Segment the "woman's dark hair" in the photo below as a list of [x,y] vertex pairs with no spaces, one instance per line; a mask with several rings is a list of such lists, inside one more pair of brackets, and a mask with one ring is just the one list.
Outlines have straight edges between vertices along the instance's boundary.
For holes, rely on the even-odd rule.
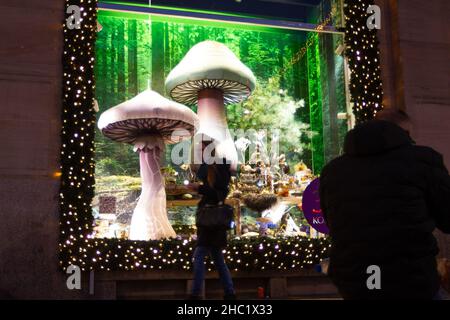
[[208,165],[207,170],[207,180],[208,184],[211,188],[215,188],[214,187],[216,180],[216,169],[215,164],[210,164],[212,165]]

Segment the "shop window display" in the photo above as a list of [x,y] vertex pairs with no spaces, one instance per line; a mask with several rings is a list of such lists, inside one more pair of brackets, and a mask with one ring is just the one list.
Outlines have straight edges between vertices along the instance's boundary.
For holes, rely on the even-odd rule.
[[[183,92],[174,94],[172,71],[187,67],[185,74],[175,76],[187,79],[192,78],[189,69],[193,62],[182,65],[184,59],[203,59],[189,53],[191,49],[208,43],[220,47],[247,68],[247,85],[226,87],[229,83],[221,81],[220,88],[226,108],[223,115],[227,129],[227,150],[233,149],[236,175],[232,180],[229,200],[236,208],[235,226],[229,237],[247,238],[304,236],[309,237],[324,237],[309,226],[301,211],[301,196],[308,184],[319,175],[324,163],[341,153],[343,137],[348,128],[347,120],[338,116],[347,112],[344,59],[336,49],[343,43],[343,36],[340,32],[321,33],[314,30],[296,30],[235,24],[144,14],[133,14],[100,10],[97,20],[103,29],[97,34],[95,71],[96,83],[97,119],[113,107],[152,91],[186,105],[202,118],[199,99],[191,99]],[[92,205],[95,224],[92,237],[137,240],[129,233],[134,211],[141,198],[142,185],[138,154],[134,150],[134,143],[116,143],[99,126],[95,135],[96,163],[96,188]],[[186,141],[166,146],[159,162],[166,195],[167,216],[173,231],[166,234],[181,239],[195,239],[195,211],[198,195],[188,190],[185,184],[196,180],[192,154],[188,152],[174,162],[174,150],[191,150],[194,140]],[[155,234],[138,240],[160,240],[165,236]],[[304,54],[298,58],[303,48]],[[218,123],[210,127],[223,125]]]
[[[145,0],[125,0],[120,2],[89,0],[66,0],[66,8],[75,5],[83,12],[83,21],[77,29],[68,24],[64,29],[62,129],[61,134],[61,171],[54,174],[61,178],[60,199],[60,264],[63,269],[75,263],[83,270],[127,271],[134,270],[190,270],[192,253],[196,245],[194,219],[198,196],[185,191],[185,182],[195,181],[195,171],[188,163],[189,157],[173,162],[171,156],[173,151],[189,147],[189,140],[164,148],[159,176],[163,176],[167,216],[176,237],[153,240],[130,240],[130,223],[142,190],[138,153],[133,152],[134,145],[112,141],[98,129],[100,116],[108,110],[151,90],[171,100],[166,83],[169,74],[193,46],[205,41],[214,41],[223,44],[255,75],[256,86],[246,100],[229,104],[226,110],[226,120],[239,159],[237,175],[232,184],[233,191],[228,200],[238,216],[227,247],[223,252],[228,265],[233,271],[296,270],[312,266],[328,256],[329,238],[315,234],[307,222],[315,212],[305,208],[305,215],[300,206],[304,188],[320,171],[324,164],[341,152],[343,136],[354,123],[371,119],[382,107],[382,91],[376,30],[366,30],[367,7],[370,1],[352,0],[300,0],[289,18],[277,5],[264,17],[254,8],[234,2],[163,0],[150,7]],[[194,113],[198,113],[196,105],[188,105]],[[67,21],[72,21],[71,13],[66,13]],[[318,199],[312,197],[314,207]],[[209,261],[208,270],[214,268]]]

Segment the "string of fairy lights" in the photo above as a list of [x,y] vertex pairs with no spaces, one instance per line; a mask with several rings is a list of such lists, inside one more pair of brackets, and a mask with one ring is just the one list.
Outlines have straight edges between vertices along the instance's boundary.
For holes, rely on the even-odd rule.
[[[95,81],[94,77],[95,49],[97,18],[97,0],[65,0],[66,9],[72,6],[76,11],[67,15],[63,25],[64,37],[63,60],[63,103],[61,141],[62,145],[61,152],[60,222],[60,243],[61,263],[67,265],[71,263],[78,263],[75,257],[76,251],[81,250],[88,243],[87,235],[92,232],[93,222],[91,203],[94,196],[94,188],[95,182],[94,175],[95,167],[94,152],[95,118],[94,103]],[[75,26],[73,13],[80,23]]]
[[[61,172],[57,175],[61,178],[60,197],[60,265],[64,270],[71,264],[79,266],[83,270],[190,270],[192,253],[195,247],[195,239],[169,239],[154,241],[133,241],[121,239],[99,239],[92,236],[94,224],[91,203],[94,196],[95,180],[95,154],[94,141],[96,120],[94,106],[95,82],[94,72],[95,60],[95,47],[97,28],[97,0],[65,0],[65,8],[76,6],[80,8],[81,18],[80,28],[70,28],[64,20],[63,87],[63,100],[61,140]],[[346,32],[346,42],[351,74],[350,90],[355,107],[356,118],[360,121],[370,119],[381,106],[381,86],[376,33],[365,29],[366,7],[373,1],[365,0],[345,0],[347,5],[345,9],[347,27]],[[297,270],[316,264],[328,255],[330,244],[327,238],[315,239],[303,237],[269,238],[241,238],[231,240],[224,254],[230,269],[238,271],[289,270]],[[213,267],[212,261],[207,261],[207,266],[210,271]]]
[[[308,39],[305,44],[300,50],[295,53],[291,59],[279,72],[279,73],[275,76],[279,78],[303,58],[303,57],[307,52],[308,49],[313,45],[314,41],[313,37],[308,37]],[[315,31],[320,31],[331,22],[333,17],[331,13],[315,28]]]
[[382,109],[382,99],[383,95],[381,78],[380,55],[378,47],[377,29],[370,30],[367,26],[367,21],[370,15],[367,11],[367,7],[374,4],[374,0],[345,0],[344,11],[346,25],[345,28],[345,36],[346,54],[350,71],[350,82],[349,87],[354,114],[357,122],[362,122],[373,119],[376,113]]

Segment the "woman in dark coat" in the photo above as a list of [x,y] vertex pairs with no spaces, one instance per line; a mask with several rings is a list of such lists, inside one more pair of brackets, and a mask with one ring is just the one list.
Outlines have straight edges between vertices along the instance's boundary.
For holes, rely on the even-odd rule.
[[[224,298],[227,300],[235,299],[235,294],[233,284],[229,270],[225,262],[222,250],[227,246],[227,228],[197,227],[197,245],[193,255],[194,277],[194,282],[191,295],[191,299],[201,299],[202,286],[204,281],[205,271],[204,260],[207,255],[211,257],[219,273],[224,291]],[[229,185],[231,177],[230,165],[226,163],[226,159],[221,159],[220,163],[209,164],[203,163],[200,167],[197,173],[197,177],[202,181],[202,184],[190,184],[189,188],[198,192],[202,197],[198,205],[198,208],[208,205],[214,206],[224,202],[229,192]],[[206,149],[207,145],[204,143],[202,149]]]

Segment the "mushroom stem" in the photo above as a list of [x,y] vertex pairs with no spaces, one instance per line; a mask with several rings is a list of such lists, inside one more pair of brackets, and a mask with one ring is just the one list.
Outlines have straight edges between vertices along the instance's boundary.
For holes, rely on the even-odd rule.
[[216,158],[225,158],[231,162],[232,171],[237,169],[237,153],[232,136],[228,128],[224,104],[224,99],[223,92],[218,89],[204,89],[198,92],[198,107],[197,114],[199,118],[200,131],[207,134],[209,133],[213,139],[219,140],[216,149]]
[[223,92],[218,89],[204,89],[198,92],[198,113],[197,111],[201,127],[203,123],[204,124],[208,124],[211,126],[219,126],[227,129],[227,123],[225,111],[224,102]]
[[152,147],[145,147],[139,150],[140,168],[142,183],[142,189],[141,194],[133,214],[130,227],[130,240],[155,240],[163,238],[175,237],[176,234],[168,219],[166,208],[166,197],[165,188],[160,166],[160,161],[163,150],[158,146]]

